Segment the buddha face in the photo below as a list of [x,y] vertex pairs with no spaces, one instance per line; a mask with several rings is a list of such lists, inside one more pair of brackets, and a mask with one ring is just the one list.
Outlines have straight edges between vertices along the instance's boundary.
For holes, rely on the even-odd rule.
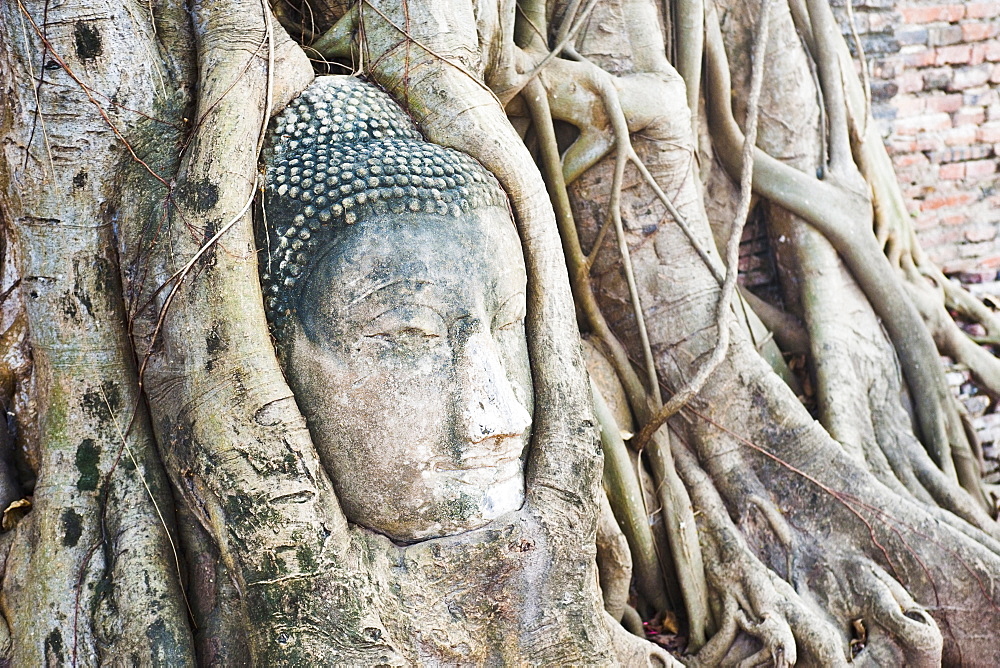
[[283,354],[290,382],[348,519],[402,543],[468,531],[521,506],[524,498],[523,458],[531,425],[532,390],[524,328],[526,275],[518,237],[506,209],[491,207],[473,211],[458,218],[425,213],[372,216],[338,230],[307,272]]

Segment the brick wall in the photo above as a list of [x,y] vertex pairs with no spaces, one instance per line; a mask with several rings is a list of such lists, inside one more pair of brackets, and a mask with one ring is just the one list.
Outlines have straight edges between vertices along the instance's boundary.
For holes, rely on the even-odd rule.
[[[1000,1],[944,4],[933,0],[855,0],[855,24],[871,71],[872,111],[887,146],[922,243],[932,258],[949,274],[958,274],[966,281],[993,281],[1000,269],[1000,172]],[[838,13],[849,44],[853,46],[841,0]]]

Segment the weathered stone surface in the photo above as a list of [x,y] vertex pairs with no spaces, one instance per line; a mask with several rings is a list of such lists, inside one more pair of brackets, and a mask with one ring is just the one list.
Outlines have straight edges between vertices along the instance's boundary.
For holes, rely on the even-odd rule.
[[406,115],[378,88],[352,77],[321,77],[282,113],[274,124],[266,173],[265,218],[269,253],[263,274],[269,316],[286,373],[348,519],[404,543],[475,529],[522,506],[524,499],[523,458],[531,426],[532,386],[525,335],[526,275],[518,238],[503,193],[493,177],[467,155],[425,142]]

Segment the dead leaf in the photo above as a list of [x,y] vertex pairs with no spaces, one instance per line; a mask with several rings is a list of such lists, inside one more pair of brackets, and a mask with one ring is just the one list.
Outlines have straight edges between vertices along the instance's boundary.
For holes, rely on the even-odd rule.
[[0,525],[4,531],[8,531],[12,529],[23,516],[29,511],[32,504],[29,496],[12,502],[3,512],[2,519]]

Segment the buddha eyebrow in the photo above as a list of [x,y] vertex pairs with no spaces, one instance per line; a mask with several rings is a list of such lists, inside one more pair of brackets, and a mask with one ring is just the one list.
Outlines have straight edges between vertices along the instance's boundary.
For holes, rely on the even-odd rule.
[[348,302],[348,306],[352,306],[368,298],[374,294],[392,286],[402,283],[412,284],[416,287],[421,287],[427,285],[434,285],[434,282],[429,280],[407,277],[399,277],[378,283]]

